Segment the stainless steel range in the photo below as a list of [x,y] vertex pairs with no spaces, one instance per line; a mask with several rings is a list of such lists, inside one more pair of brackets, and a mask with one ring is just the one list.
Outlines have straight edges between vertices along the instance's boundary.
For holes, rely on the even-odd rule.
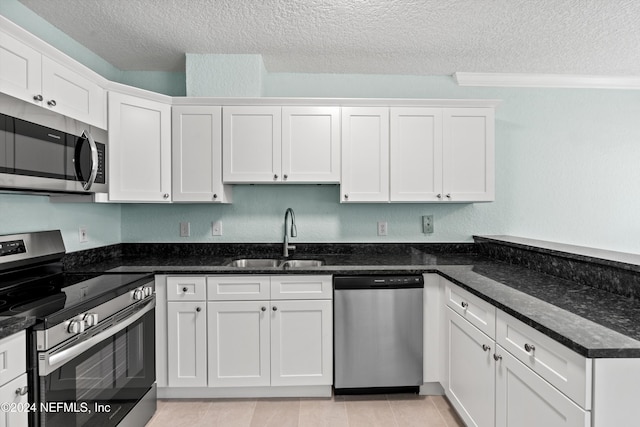
[[61,260],[66,252],[60,231],[0,236],[0,316],[34,316],[37,323],[28,331],[30,426],[143,426],[156,410],[155,360],[155,301],[153,276],[142,274],[70,274],[63,271]]

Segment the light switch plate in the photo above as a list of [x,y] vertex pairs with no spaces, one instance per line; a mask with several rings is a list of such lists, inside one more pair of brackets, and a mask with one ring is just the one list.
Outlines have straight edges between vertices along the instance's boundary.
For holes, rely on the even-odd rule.
[[422,215],[423,227],[423,233],[426,234],[430,234],[434,232],[434,224],[433,215],[424,215],[423,217]]
[[188,222],[180,222],[180,237],[189,237],[190,235],[190,223]]

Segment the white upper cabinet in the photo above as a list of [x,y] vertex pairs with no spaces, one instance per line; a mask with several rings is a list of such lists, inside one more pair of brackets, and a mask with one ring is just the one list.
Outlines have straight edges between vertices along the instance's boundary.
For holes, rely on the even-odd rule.
[[239,106],[237,107],[224,107],[223,112],[223,182],[247,183],[256,182],[276,182],[280,179],[281,159],[281,108],[260,106],[252,107]]
[[282,181],[296,183],[313,182],[336,183],[340,181],[340,121],[339,107],[282,107]]
[[109,95],[109,152],[108,156],[109,182],[109,200],[128,202],[171,202],[171,108],[169,104],[111,91]]
[[391,146],[390,157],[390,201],[413,202],[439,201],[438,195],[442,196],[442,109],[436,108],[391,108],[390,117]]
[[[46,56],[40,52],[0,29],[0,92],[43,107],[58,113],[106,130],[106,92],[101,86],[85,77],[81,73]],[[78,70],[83,66],[77,64]]]
[[383,107],[342,107],[342,165],[341,202],[364,202],[389,201],[389,108]]
[[278,183],[339,182],[340,177],[339,170],[340,161],[339,152],[339,107],[285,107],[259,106],[235,106],[223,108],[223,181],[227,183]]
[[226,203],[231,202],[231,188],[222,184],[222,132],[221,128],[222,114],[222,108],[218,106],[174,106],[172,110],[172,201],[177,202],[217,202]]
[[495,177],[494,142],[495,135],[494,108],[451,108],[444,110],[443,123],[443,191],[444,199],[448,201],[459,202],[493,201],[495,197]]
[[106,92],[102,87],[68,68],[44,56],[42,60],[42,93],[44,98],[43,102],[44,106],[56,112],[102,128],[106,128]]
[[39,102],[35,98],[42,93],[41,63],[42,59],[41,53],[5,33],[0,30],[0,91],[14,97],[33,102]]

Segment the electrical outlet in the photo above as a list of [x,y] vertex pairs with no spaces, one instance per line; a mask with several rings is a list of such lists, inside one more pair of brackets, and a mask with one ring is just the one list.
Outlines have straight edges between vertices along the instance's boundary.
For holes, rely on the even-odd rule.
[[222,236],[222,222],[219,220],[217,221],[212,222],[212,236]]
[[434,232],[434,224],[433,215],[424,215],[425,216],[422,216],[423,234],[430,234]]
[[188,222],[180,222],[180,237],[189,237],[190,235],[190,223]]
[[386,221],[380,221],[377,223],[378,235],[379,236],[386,236],[388,231],[388,225]]
[[79,229],[79,242],[81,243],[85,243],[89,241],[88,231],[86,226],[80,226]]

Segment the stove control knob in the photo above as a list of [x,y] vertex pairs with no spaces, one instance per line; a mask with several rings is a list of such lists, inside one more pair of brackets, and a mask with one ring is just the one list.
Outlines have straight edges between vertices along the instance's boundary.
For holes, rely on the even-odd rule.
[[68,326],[68,332],[72,334],[78,334],[84,332],[85,324],[84,320],[76,320],[78,319],[70,321],[70,322]]
[[86,326],[87,327],[89,327],[94,326],[98,324],[98,314],[96,313],[89,313],[85,314],[84,319],[83,319]]
[[147,287],[143,287],[144,295],[146,297],[148,297],[152,295],[153,293],[153,288],[150,286],[145,286]]
[[144,292],[142,288],[139,288],[135,290],[133,294],[133,299],[136,300],[141,300],[145,298]]

